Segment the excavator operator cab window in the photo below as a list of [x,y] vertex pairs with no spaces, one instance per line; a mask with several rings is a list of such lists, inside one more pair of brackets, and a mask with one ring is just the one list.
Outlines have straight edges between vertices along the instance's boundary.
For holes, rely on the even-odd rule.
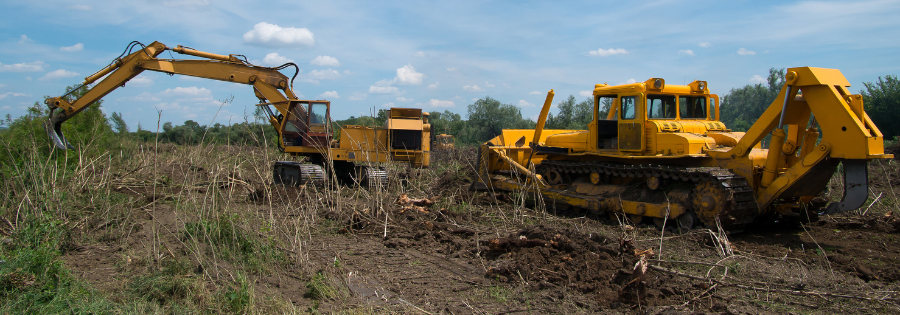
[[681,119],[707,119],[707,112],[706,114],[707,106],[706,97],[704,96],[695,97],[687,96],[680,96],[679,99]]
[[310,112],[309,121],[310,125],[316,124],[321,125],[326,124],[327,120],[327,105],[324,103],[313,103],[310,107]]
[[676,110],[675,97],[670,95],[647,95],[647,114],[649,119],[672,119],[676,118]]

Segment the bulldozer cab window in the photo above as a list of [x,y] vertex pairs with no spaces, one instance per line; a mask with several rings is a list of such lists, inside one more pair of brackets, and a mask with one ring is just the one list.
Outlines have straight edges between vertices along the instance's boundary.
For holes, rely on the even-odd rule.
[[675,97],[670,95],[647,95],[647,114],[649,119],[672,119],[676,118],[676,110]]
[[[595,100],[596,106],[595,104],[596,110],[595,114],[598,120],[605,120],[609,118],[609,114],[611,111],[615,114],[614,106],[617,95],[608,95],[606,96],[597,96]],[[613,115],[610,119],[615,120],[617,117],[617,115]]]
[[705,96],[694,97],[686,96],[680,96],[679,100],[681,119],[706,119],[707,117],[706,110],[707,112],[707,104]]
[[628,96],[626,97],[622,97],[620,101],[621,107],[620,114],[622,120],[629,119],[634,119],[636,116],[636,96]]
[[324,103],[313,103],[310,108],[310,112],[309,121],[310,124],[326,124],[327,118],[326,119],[327,111],[327,105]]

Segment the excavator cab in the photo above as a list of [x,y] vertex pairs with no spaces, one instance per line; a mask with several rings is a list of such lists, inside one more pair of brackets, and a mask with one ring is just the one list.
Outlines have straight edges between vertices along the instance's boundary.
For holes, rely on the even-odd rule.
[[300,101],[291,103],[288,108],[286,117],[282,120],[282,142],[285,147],[294,146],[298,146],[318,148],[326,148],[331,144],[332,136],[330,122],[330,101]]

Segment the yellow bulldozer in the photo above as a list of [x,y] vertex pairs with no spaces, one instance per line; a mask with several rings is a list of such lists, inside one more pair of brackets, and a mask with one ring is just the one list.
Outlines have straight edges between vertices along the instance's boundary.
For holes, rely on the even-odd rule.
[[435,136],[434,147],[434,151],[442,151],[449,150],[455,148],[455,138],[453,135],[443,134]]
[[[324,183],[327,168],[339,179],[375,185],[386,182],[386,174],[378,164],[393,161],[404,161],[415,167],[427,167],[430,162],[430,127],[427,114],[420,109],[392,108],[384,127],[344,126],[339,140],[334,140],[330,114],[331,102],[324,100],[299,100],[293,91],[293,81],[279,71],[293,66],[299,74],[299,68],[293,62],[276,67],[253,66],[243,55],[222,55],[205,52],[182,46],[170,47],[156,41],[146,46],[136,41],[129,44],[123,53],[108,66],[86,78],[82,84],[61,96],[48,98],[44,101],[50,110],[50,119],[43,125],[55,147],[63,150],[73,148],[61,131],[61,124],[146,70],[250,85],[268,116],[268,120],[278,134],[278,148],[289,155],[307,157],[310,163],[280,161],[274,162],[273,181],[278,184]],[[156,57],[167,50],[201,59],[165,59]],[[69,93],[100,80],[97,84],[91,87],[78,99],[70,99]]]
[[[867,161],[893,157],[884,153],[883,135],[864,112],[862,96],[849,93],[849,83],[839,70],[808,67],[788,68],[779,96],[746,132],[733,132],[719,120],[719,96],[710,93],[706,81],[694,81],[686,85],[667,84],[663,78],[652,78],[643,82],[614,86],[598,83],[594,88],[594,117],[585,130],[543,130],[554,93],[549,92],[534,130],[503,130],[502,134],[481,145],[478,166],[479,180],[471,188],[537,192],[547,203],[585,209],[597,215],[604,213],[624,215],[634,222],[650,219],[660,227],[670,221],[686,230],[698,224],[736,230],[760,217],[779,215],[791,217],[835,213],[860,208],[867,199]],[[843,199],[823,207],[824,200],[818,197],[840,165],[842,169],[845,189]],[[761,141],[771,133],[768,149],[761,148]],[[607,117],[600,117],[602,104],[609,104]]]

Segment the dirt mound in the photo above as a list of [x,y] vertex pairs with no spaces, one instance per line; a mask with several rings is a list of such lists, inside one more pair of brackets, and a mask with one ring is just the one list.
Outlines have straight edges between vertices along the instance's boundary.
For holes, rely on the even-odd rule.
[[586,235],[567,228],[561,229],[539,225],[510,234],[506,237],[483,241],[482,245],[490,248],[485,257],[491,262],[486,277],[503,282],[521,282],[532,289],[551,292],[561,290],[575,290],[594,297],[601,307],[617,307],[621,302],[628,303],[638,302],[651,305],[665,304],[666,298],[676,293],[673,289],[660,286],[665,283],[670,286],[672,281],[662,281],[666,276],[655,277],[651,280],[644,280],[635,275],[635,267],[640,259],[629,240],[615,240],[594,234]]

